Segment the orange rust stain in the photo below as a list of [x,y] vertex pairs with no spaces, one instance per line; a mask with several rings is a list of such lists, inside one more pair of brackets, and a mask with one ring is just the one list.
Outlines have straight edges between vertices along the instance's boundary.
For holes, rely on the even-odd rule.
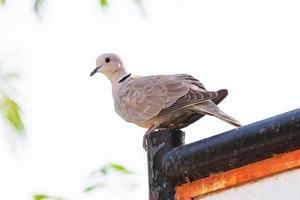
[[206,178],[200,179],[193,182],[184,184],[176,187],[176,200],[191,200],[192,198],[200,196],[223,189],[225,189],[237,185],[275,174],[276,173],[285,171],[293,168],[300,167],[300,149],[292,152],[276,155],[274,157],[251,164],[238,168],[212,175]]

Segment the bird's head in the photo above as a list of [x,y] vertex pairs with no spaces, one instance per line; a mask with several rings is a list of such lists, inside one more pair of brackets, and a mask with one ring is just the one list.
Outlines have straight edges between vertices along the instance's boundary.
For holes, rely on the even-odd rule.
[[110,79],[119,74],[123,74],[123,73],[125,70],[121,59],[118,55],[111,53],[107,53],[99,56],[96,61],[96,68],[90,73],[90,77],[91,76],[98,72],[102,73],[108,77]]

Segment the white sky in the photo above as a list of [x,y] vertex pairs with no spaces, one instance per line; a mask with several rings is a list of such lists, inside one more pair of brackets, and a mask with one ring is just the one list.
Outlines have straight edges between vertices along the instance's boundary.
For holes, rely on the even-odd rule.
[[[299,107],[300,97],[298,93],[300,84],[299,74],[300,70],[300,2],[288,0],[283,1],[265,0],[241,1],[192,1],[164,0],[144,1],[145,15],[141,15],[141,10],[131,1],[113,1],[111,7],[104,11],[99,8],[98,1],[68,0],[54,0],[46,2],[42,23],[38,20],[32,11],[32,1],[8,0],[7,6],[0,8],[0,60],[7,66],[20,72],[22,79],[17,86],[20,92],[19,99],[23,108],[28,138],[25,147],[19,148],[17,154],[12,154],[6,135],[1,132],[0,147],[0,199],[15,200],[24,200],[31,199],[31,194],[40,192],[64,196],[72,200],[115,199],[148,199],[146,155],[142,147],[142,136],[146,130],[125,122],[114,113],[109,81],[103,76],[99,75],[90,78],[89,73],[95,66],[96,56],[106,52],[115,52],[121,56],[130,72],[138,74],[148,74],[189,73],[200,79],[209,90],[229,89],[229,96],[219,105],[223,110],[246,124],[279,114]],[[81,193],[88,174],[103,164],[113,161],[123,164],[136,172],[135,181],[140,186],[130,192],[119,192],[119,188],[112,188],[108,191],[103,190],[85,195]],[[206,117],[185,129],[187,142],[195,141],[233,128],[214,117]]]

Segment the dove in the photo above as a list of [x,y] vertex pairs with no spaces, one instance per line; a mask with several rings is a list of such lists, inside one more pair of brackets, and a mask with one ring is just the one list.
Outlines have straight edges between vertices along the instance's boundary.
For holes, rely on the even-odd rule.
[[96,61],[96,68],[90,73],[90,77],[99,72],[103,74],[110,80],[112,87],[112,94],[114,102],[114,107],[117,114],[126,121],[148,129],[143,138],[143,146],[146,151],[147,143],[147,138],[155,129],[181,129],[193,123],[205,115],[213,116],[237,127],[241,126],[240,122],[232,117],[221,111],[217,105],[220,102],[227,96],[228,92],[225,88],[217,91],[208,91],[199,80],[190,75],[186,74],[139,76],[128,73],[121,58],[117,55],[112,53],[107,53],[99,56]]

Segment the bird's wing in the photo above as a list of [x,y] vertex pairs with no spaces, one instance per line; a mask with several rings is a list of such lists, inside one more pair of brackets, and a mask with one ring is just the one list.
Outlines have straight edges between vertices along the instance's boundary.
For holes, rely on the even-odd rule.
[[198,104],[205,101],[210,100],[217,98],[219,92],[207,91],[202,83],[191,75],[183,74],[178,74],[176,75],[172,75],[174,76],[176,80],[183,82],[189,87],[189,89],[187,93],[176,100],[172,105],[161,110],[158,114],[158,116],[160,116],[168,114],[185,108],[194,105]]
[[189,88],[184,82],[177,81],[167,76],[160,75],[156,76],[150,76],[134,78],[127,81],[118,89],[118,94],[115,98],[115,107],[118,114],[122,116],[125,120],[130,122],[145,121],[154,117],[163,109],[170,106],[175,103],[177,99],[184,95],[188,92]]
[[198,80],[193,78],[192,76],[180,74],[181,75],[162,75],[141,77],[129,80],[118,90],[118,94],[115,100],[115,106],[117,113],[123,117],[127,121],[131,122],[146,121],[156,116],[169,113],[216,97],[218,93],[206,91],[203,86]]

